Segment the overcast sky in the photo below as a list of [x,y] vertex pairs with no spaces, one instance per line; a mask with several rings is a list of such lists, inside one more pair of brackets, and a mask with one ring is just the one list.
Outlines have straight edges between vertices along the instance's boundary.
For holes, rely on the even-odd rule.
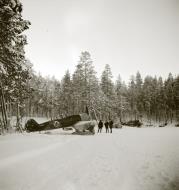
[[30,28],[26,33],[28,38],[28,44],[26,48],[26,55],[34,65],[34,69],[41,72],[42,75],[55,75],[59,80],[68,68],[71,73],[75,70],[81,51],[89,51],[93,59],[95,68],[99,77],[104,68],[105,64],[110,64],[114,79],[120,74],[123,80],[128,81],[131,75],[136,73],[139,70],[143,76],[150,75],[154,75],[166,77],[168,73],[179,74],[179,0],[50,0],[22,0],[23,6],[23,18],[30,20],[32,24]]

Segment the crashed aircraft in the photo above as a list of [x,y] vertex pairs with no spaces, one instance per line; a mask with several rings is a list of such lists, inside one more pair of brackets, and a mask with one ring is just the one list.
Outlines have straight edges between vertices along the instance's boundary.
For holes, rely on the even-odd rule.
[[70,116],[60,119],[56,119],[45,122],[40,124],[35,121],[34,119],[30,119],[26,122],[25,126],[25,130],[28,132],[41,131],[54,129],[61,128],[65,129],[66,128],[71,127],[75,129],[75,132],[72,134],[78,134],[82,135],[89,134],[95,134],[95,130],[94,129],[96,122],[90,119],[89,115],[84,113],[85,114],[74,115]]

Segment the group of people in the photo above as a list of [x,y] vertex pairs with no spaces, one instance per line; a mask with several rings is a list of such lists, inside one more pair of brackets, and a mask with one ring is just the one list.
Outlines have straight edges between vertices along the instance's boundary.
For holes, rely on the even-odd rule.
[[98,124],[98,134],[100,132],[101,134],[103,126],[105,126],[106,132],[107,133],[109,133],[109,129],[110,129],[110,133],[112,133],[113,123],[113,121],[112,120],[108,121],[105,121],[104,125],[101,119]]

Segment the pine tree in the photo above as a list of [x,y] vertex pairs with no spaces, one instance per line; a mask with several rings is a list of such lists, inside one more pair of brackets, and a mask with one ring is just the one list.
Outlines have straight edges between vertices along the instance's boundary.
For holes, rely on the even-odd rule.
[[61,87],[61,83],[57,80],[55,78],[54,83],[54,85],[53,96],[54,94],[53,98],[54,110],[54,114],[58,119],[61,115],[60,114],[62,113],[61,108],[62,110],[61,106],[62,102],[61,101],[61,90],[62,92]]
[[148,122],[149,120],[151,124],[151,117],[152,113],[151,109],[152,99],[152,84],[153,78],[150,76],[146,76],[144,80],[143,88],[144,102],[144,109],[148,119]]
[[143,85],[142,87],[143,83],[143,82],[140,72],[137,72],[135,80],[136,80],[136,86],[135,84],[136,88],[136,105],[138,114],[138,118],[142,119],[140,118],[142,118],[143,106],[143,95],[142,91]]
[[168,78],[165,82],[164,86],[166,97],[167,114],[167,118],[170,118],[171,123],[172,123],[174,115],[175,106],[174,95],[174,79],[171,73],[170,72]]
[[174,100],[176,115],[176,119],[179,125],[179,75],[175,78],[174,83]]
[[116,81],[115,87],[116,103],[116,110],[117,114],[120,118],[121,123],[122,121],[124,106],[124,98],[122,94],[122,80],[119,74],[118,77]]
[[164,118],[165,112],[165,107],[166,103],[164,89],[164,85],[162,77],[159,77],[158,80],[158,86],[157,84],[158,90],[157,100],[158,104],[158,119],[160,123]]
[[94,105],[95,98],[98,88],[98,82],[91,57],[90,53],[86,51],[81,53],[80,59],[75,72],[73,75],[73,97],[76,107],[76,108],[75,112],[79,113],[80,112],[84,112],[86,108],[87,107],[85,106],[90,107],[93,105]]
[[112,81],[112,77],[113,78],[110,66],[107,64],[106,63],[104,71],[102,72],[101,81],[101,88],[103,92],[107,97],[107,98],[111,98],[111,97],[114,93],[114,85]]
[[73,107],[72,102],[72,83],[69,71],[66,71],[65,75],[62,80],[61,85],[61,99],[60,97],[61,105],[61,110],[63,110],[63,114],[67,116],[68,115],[72,114],[72,105]]
[[[17,0],[1,0],[0,3],[0,54],[1,74],[0,78],[1,82],[1,91],[4,91],[4,89],[9,89],[5,92],[7,98],[8,96],[16,102],[17,108],[17,126],[20,127],[20,115],[19,106],[21,106],[23,97],[23,93],[25,89],[26,85],[25,84],[29,77],[28,75],[28,71],[25,64],[25,56],[24,47],[27,43],[26,36],[22,34],[23,31],[29,28],[30,22],[22,19],[22,14],[21,16],[22,8],[22,4]],[[13,96],[12,98],[11,90],[14,90]],[[4,99],[2,100],[5,102],[8,100]],[[4,122],[7,123],[7,121]]]
[[84,82],[83,65],[84,64],[78,63],[78,66],[77,64],[76,69],[73,75],[72,81],[73,85],[73,105],[75,105],[74,108],[74,113],[78,113],[82,112],[83,108],[82,101],[84,101],[83,98]]
[[135,119],[136,121],[137,117],[137,103],[136,99],[137,101],[136,92],[136,87],[135,80],[135,76],[131,76],[130,82],[128,86],[128,100],[130,107],[130,112],[131,120]]
[[113,78],[110,66],[107,64],[106,63],[104,71],[102,72],[101,79],[101,84],[100,82],[101,89],[104,94],[105,98],[105,104],[103,109],[104,111],[104,116],[107,120],[108,117],[110,119],[113,112],[113,109],[116,109],[115,100],[114,102],[115,98],[115,92],[114,85],[112,79]]

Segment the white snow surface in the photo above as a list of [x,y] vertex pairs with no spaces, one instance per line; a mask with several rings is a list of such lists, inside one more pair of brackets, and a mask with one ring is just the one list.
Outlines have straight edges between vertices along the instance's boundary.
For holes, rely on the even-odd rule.
[[179,128],[174,127],[154,128],[133,128],[125,127],[121,129],[114,129],[112,134],[105,134],[104,128],[102,133],[89,136],[71,135],[71,131],[65,132],[61,129],[55,130],[48,134],[36,133],[12,134],[0,136],[0,190],[179,190]]

